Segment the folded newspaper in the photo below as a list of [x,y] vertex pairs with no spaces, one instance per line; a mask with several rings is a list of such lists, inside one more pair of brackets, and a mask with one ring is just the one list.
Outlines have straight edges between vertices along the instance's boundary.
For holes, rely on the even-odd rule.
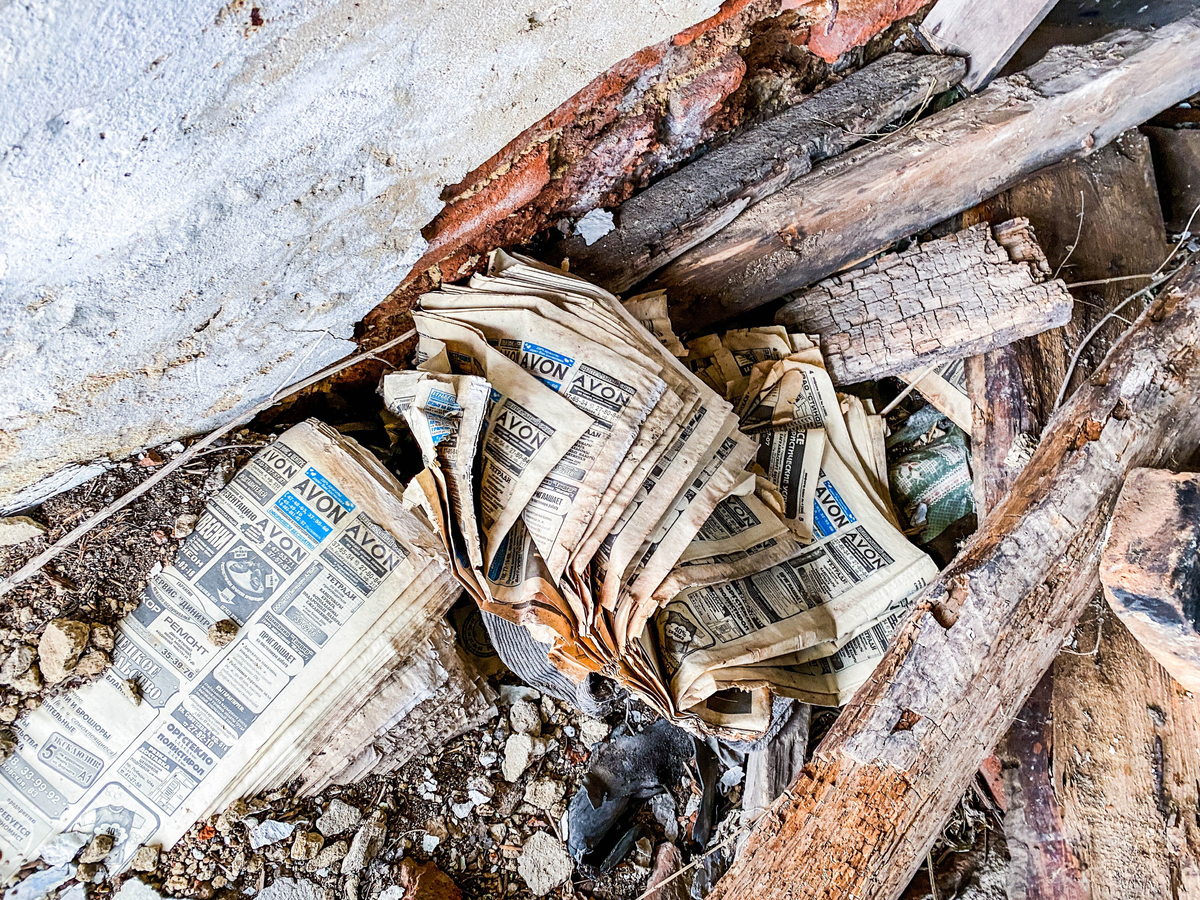
[[[115,840],[105,866],[121,872],[140,844],[173,844],[197,819],[222,809],[234,799],[298,779],[304,794],[376,771],[390,771],[427,745],[473,727],[490,712],[494,695],[459,658],[443,616],[460,592],[441,542],[428,519],[402,502],[403,487],[372,455],[323,424],[310,420],[292,428],[257,454],[211,502],[170,567],[153,577],[138,608],[119,625],[111,669],[100,680],[53,698],[17,722],[17,749],[0,767],[0,878],[9,878],[58,832],[109,833]],[[233,618],[240,627],[235,641],[221,648],[206,640],[210,625]]]
[[916,592],[936,575],[936,566],[901,533],[889,495],[884,423],[868,402],[835,393],[816,339],[775,327],[735,330],[682,344],[673,332],[661,291],[621,301],[595,285],[526,258],[495,251],[486,274],[423,296],[414,317],[419,336],[417,369],[385,375],[380,388],[389,411],[408,422],[428,466],[409,488],[410,498],[436,523],[456,576],[482,609],[524,626],[551,649],[553,663],[576,681],[593,671],[615,678],[670,720],[699,731],[743,737],[761,733],[768,724],[772,693],[840,705],[869,677]]

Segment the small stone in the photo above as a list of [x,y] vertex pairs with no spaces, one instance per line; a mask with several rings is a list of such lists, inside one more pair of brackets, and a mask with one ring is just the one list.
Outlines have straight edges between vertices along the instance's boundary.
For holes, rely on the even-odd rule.
[[325,890],[307,879],[294,879],[286,877],[281,877],[275,879],[259,893],[258,900],[325,900]]
[[634,844],[633,864],[638,868],[647,870],[651,867],[653,859],[653,845],[649,837],[642,837]]
[[194,530],[199,518],[197,514],[185,513],[179,515],[176,519],[173,529],[172,535],[177,540],[182,540],[190,535]]
[[342,862],[341,871],[343,875],[357,874],[362,871],[382,847],[387,831],[387,815],[381,810],[359,828]]
[[154,888],[137,878],[128,878],[122,883],[121,887],[113,896],[113,900],[161,900],[161,896]]
[[105,651],[109,651],[113,650],[115,643],[115,634],[112,626],[105,624],[94,624],[91,629],[90,640],[93,646]]
[[237,622],[232,619],[226,618],[215,623],[208,629],[207,636],[208,641],[218,647],[224,647],[233,641],[237,636],[239,629]]
[[140,706],[143,698],[143,690],[140,681],[135,678],[121,680],[120,685],[122,694],[136,706]]
[[112,662],[108,653],[99,649],[92,649],[83,654],[76,663],[73,674],[84,677],[91,677],[99,674],[106,670]]
[[427,854],[432,854],[437,847],[441,843],[441,838],[436,835],[425,833],[422,838],[422,851]]
[[462,892],[447,875],[440,870],[433,861],[418,863],[409,857],[402,861],[399,869],[397,886],[404,892],[398,896],[406,900],[462,900]]
[[509,718],[513,732],[533,735],[539,735],[541,731],[542,719],[537,707],[531,702],[523,699],[514,701],[510,709]]
[[18,741],[17,735],[13,729],[6,727],[0,727],[0,761],[6,760],[15,751]]
[[498,844],[503,843],[507,834],[507,827],[502,823],[497,823],[488,827],[489,836]]
[[651,798],[648,805],[652,814],[663,830],[664,837],[673,844],[679,838],[679,824],[677,816],[677,807],[674,799],[670,793],[664,792]]
[[295,860],[307,861],[313,859],[320,851],[324,843],[324,837],[319,832],[301,831],[296,833],[290,852],[290,857]]
[[525,802],[540,810],[547,811],[564,799],[565,793],[565,786],[561,782],[548,778],[541,778],[533,781],[527,785],[524,795]]
[[91,839],[79,858],[80,864],[98,863],[104,860],[112,849],[114,842],[113,835],[106,833],[97,833]]
[[609,737],[610,728],[606,723],[600,720],[585,718],[580,721],[580,741],[589,748]]
[[39,665],[35,662],[22,674],[13,679],[9,684],[13,689],[23,694],[30,694],[38,692],[43,687],[43,680]]
[[54,684],[64,680],[71,675],[82,652],[87,645],[91,630],[89,624],[64,618],[53,620],[47,624],[39,642],[38,653],[41,672],[47,683]]
[[534,896],[543,896],[566,882],[570,877],[573,870],[573,864],[563,843],[545,831],[538,831],[525,841],[517,865],[518,872],[525,881]]
[[13,705],[0,707],[0,722],[8,724],[16,720],[20,711],[18,707]]
[[290,837],[295,829],[295,824],[268,819],[253,827],[249,834],[251,849],[256,850]]
[[316,871],[330,867],[344,858],[348,852],[349,844],[346,840],[338,840],[332,844],[325,846],[310,862],[308,867],[309,871]]
[[187,877],[183,875],[172,875],[164,882],[164,887],[168,893],[179,895],[186,891],[189,885],[189,881]]
[[145,872],[152,872],[157,866],[161,849],[159,845],[143,845],[136,850],[130,862],[130,868],[136,871]]
[[26,644],[19,644],[5,659],[0,666],[0,684],[11,685],[15,679],[27,672],[36,658],[36,649]]
[[323,815],[318,817],[315,824],[318,832],[325,837],[331,837],[342,833],[355,827],[361,822],[363,815],[360,809],[335,798],[329,804]]
[[76,872],[76,878],[81,882],[87,884],[93,884],[102,882],[107,874],[106,868],[101,863],[97,862],[86,863],[82,862],[78,865]]
[[0,546],[14,546],[28,541],[45,533],[45,527],[27,516],[15,516],[11,517],[0,518]]
[[516,782],[528,766],[533,754],[533,739],[527,734],[521,733],[508,736],[505,746],[504,757],[501,768],[502,775],[508,782]]

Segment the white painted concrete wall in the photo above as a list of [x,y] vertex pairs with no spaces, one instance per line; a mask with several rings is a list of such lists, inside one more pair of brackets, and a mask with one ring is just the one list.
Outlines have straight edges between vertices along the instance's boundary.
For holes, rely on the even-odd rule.
[[393,289],[424,250],[418,230],[439,210],[439,194],[615,62],[714,13],[718,0],[497,0],[489,4],[363,0],[240,0],[225,6],[210,0],[0,0],[0,509],[15,509],[89,471],[70,467],[215,427],[283,385],[349,352],[351,326]]

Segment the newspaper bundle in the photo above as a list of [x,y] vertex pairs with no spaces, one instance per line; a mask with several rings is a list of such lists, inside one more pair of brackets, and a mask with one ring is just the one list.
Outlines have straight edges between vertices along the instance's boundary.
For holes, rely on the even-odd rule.
[[889,496],[884,422],[865,401],[835,393],[815,339],[776,326],[705,336],[683,346],[672,329],[662,291],[621,301],[595,285],[529,259],[495,251],[486,274],[423,296],[414,317],[419,336],[417,369],[386,375],[380,387],[389,410],[408,421],[428,465],[409,490],[439,527],[457,577],[483,609],[529,628],[562,670],[577,679],[592,671],[616,678],[664,715],[692,729],[745,737],[767,727],[772,692],[839,705],[869,676],[914,594],[936,574],[936,565],[901,534]]
[[[397,727],[414,753],[426,737],[442,739],[476,724],[491,701],[458,659],[440,621],[460,591],[433,525],[402,503],[403,487],[368,452],[321,423],[309,419],[264,448],[213,498],[172,565],[152,578],[138,608],[119,625],[111,669],[99,680],[53,698],[17,721],[18,746],[0,768],[0,877],[9,878],[58,832],[109,833],[115,840],[105,866],[118,873],[143,843],[171,845],[199,818],[219,810],[235,799],[300,777],[306,790],[394,765]],[[206,640],[210,626],[228,618],[240,626],[234,642],[220,648]],[[454,718],[429,708],[453,703]]]

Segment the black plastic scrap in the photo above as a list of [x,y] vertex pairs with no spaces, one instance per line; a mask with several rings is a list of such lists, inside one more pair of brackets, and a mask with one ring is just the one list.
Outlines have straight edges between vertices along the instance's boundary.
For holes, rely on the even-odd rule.
[[658,720],[638,734],[619,734],[607,743],[597,746],[593,753],[581,787],[572,799],[568,811],[568,847],[576,862],[605,871],[617,866],[639,838],[649,833],[644,825],[634,825],[633,820],[643,802],[668,790],[668,785],[677,785],[686,775],[688,762],[696,751],[692,736],[666,721]]

